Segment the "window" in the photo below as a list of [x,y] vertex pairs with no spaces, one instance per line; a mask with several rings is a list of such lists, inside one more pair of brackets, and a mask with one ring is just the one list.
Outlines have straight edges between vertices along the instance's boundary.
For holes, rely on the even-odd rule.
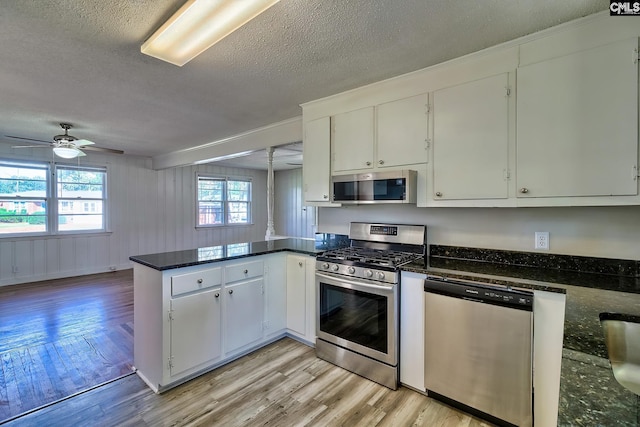
[[32,164],[26,163],[16,164],[0,163],[0,235],[30,233],[46,233],[48,229],[49,188],[48,183],[49,169],[48,164]]
[[56,166],[56,193],[58,201],[58,211],[57,222],[59,231],[72,231],[105,230],[105,219],[104,210],[106,194],[105,190],[106,170],[102,168],[91,168],[64,166]]
[[82,231],[104,231],[106,227],[105,207],[106,203],[106,168],[76,167],[57,164],[52,175],[50,163],[0,162],[0,236],[38,234],[52,234]]
[[210,226],[244,224],[249,224],[251,220],[250,212],[251,204],[251,179],[236,179],[204,175],[197,175],[197,227]]

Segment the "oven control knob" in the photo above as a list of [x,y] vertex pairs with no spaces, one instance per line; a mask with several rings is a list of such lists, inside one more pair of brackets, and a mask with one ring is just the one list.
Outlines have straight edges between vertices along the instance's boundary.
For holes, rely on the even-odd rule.
[[378,280],[383,280],[385,276],[383,272],[377,272],[376,276]]
[[370,270],[365,270],[365,272],[364,272],[366,277],[371,277],[373,276],[373,272]]
[[331,270],[336,271],[340,270],[339,269],[339,266],[337,264],[333,264],[332,266],[331,264]]
[[326,262],[322,264],[322,268],[326,270],[327,269],[329,269],[329,263],[326,263]]
[[351,274],[355,273],[355,268],[350,266],[349,268],[348,266],[348,273]]

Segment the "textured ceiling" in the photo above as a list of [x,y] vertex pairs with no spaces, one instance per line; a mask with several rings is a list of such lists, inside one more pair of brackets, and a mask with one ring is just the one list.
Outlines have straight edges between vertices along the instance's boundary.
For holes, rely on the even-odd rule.
[[94,141],[100,146],[124,150],[128,154],[152,156],[200,145],[302,114],[299,104],[448,60],[608,8],[608,1],[598,0],[283,0],[249,23],[181,68],[139,53],[141,43],[184,3],[180,0],[2,0],[0,12],[0,140],[15,143],[2,135],[14,135],[47,140],[61,131],[57,123],[64,121],[74,124],[73,135]]

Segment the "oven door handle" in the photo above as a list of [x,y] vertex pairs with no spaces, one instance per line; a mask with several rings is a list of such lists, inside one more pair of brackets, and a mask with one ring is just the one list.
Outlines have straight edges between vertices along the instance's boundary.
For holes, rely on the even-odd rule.
[[379,283],[381,284],[366,282],[352,278],[348,279],[340,278],[318,272],[316,272],[316,277],[323,278],[334,282],[338,281],[347,284],[353,284],[361,288],[366,288],[374,290],[392,290],[395,286],[392,284],[387,284]]

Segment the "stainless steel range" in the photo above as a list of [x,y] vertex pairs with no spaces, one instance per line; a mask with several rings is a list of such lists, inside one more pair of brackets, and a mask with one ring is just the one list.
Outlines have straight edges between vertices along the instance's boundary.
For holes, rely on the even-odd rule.
[[399,303],[400,267],[417,259],[426,259],[426,227],[421,225],[375,224],[354,222],[350,224],[351,247],[328,251],[317,257],[316,268],[317,315],[316,330],[317,334],[316,353],[319,357],[395,390],[398,383],[399,339]]

